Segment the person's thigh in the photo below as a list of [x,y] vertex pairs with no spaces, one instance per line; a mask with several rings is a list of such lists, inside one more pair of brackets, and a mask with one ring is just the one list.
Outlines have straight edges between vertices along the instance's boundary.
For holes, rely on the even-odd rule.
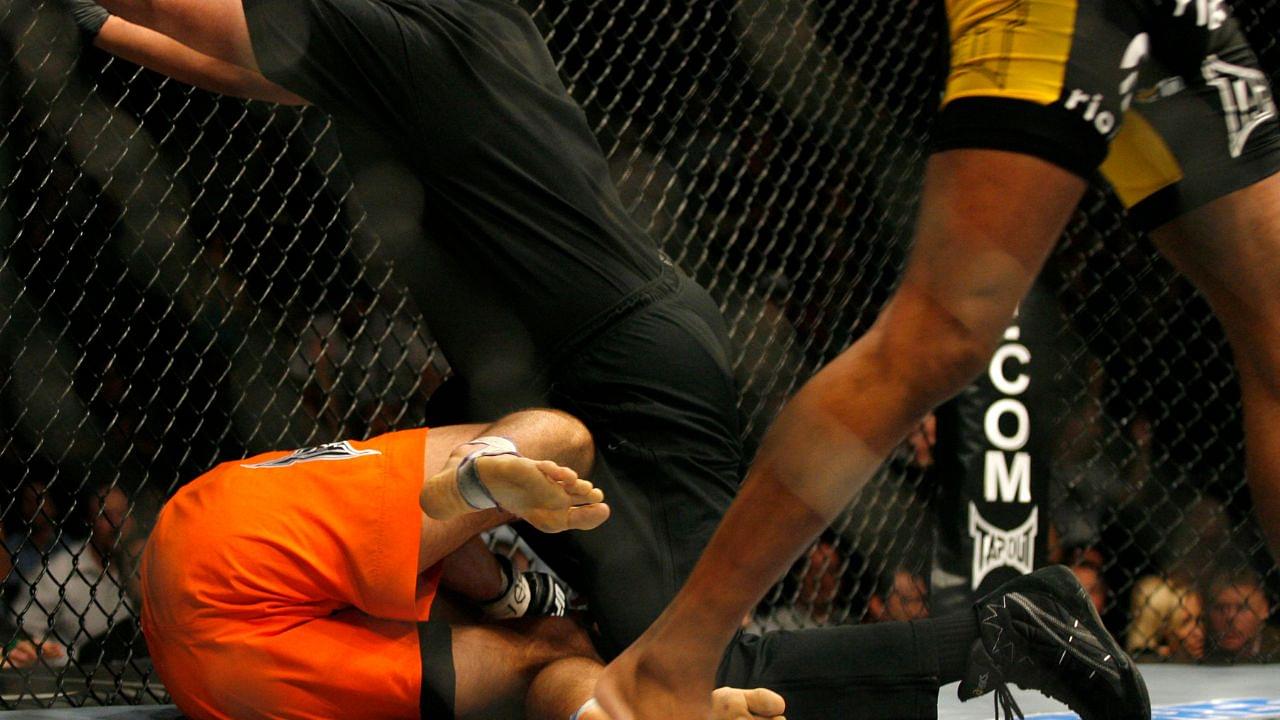
[[1243,416],[1246,444],[1246,474],[1256,516],[1274,554],[1280,555],[1280,448],[1275,429],[1280,420],[1280,186],[1280,184],[1280,173],[1202,206],[1157,229],[1152,235],[1160,251],[1203,292],[1225,329],[1236,365],[1243,402]]
[[1162,226],[1152,233],[1159,249],[1208,296],[1216,311],[1227,316],[1227,321],[1280,316],[1280,172],[1248,187],[1225,196]]
[[1106,155],[1108,142],[1115,136],[1138,87],[1136,82],[1149,54],[1149,37],[1139,0],[948,0],[946,4],[951,43],[950,69],[941,112],[935,127],[934,145],[937,150],[968,149],[1002,150],[1039,157],[1088,180]]
[[[970,336],[993,342],[1011,321],[1017,305],[1025,295],[1082,196],[1086,182],[1068,170],[1030,154],[973,148],[939,152],[929,159],[914,245],[900,287],[877,325],[900,324],[936,329],[935,340],[956,336]],[[930,335],[906,337],[906,342],[930,344]]]
[[375,617],[407,621],[426,619],[439,573],[418,573],[423,516],[419,503],[428,430],[393,432],[365,441],[345,441],[285,452],[273,452],[223,464],[181,489],[162,509],[143,555],[141,571],[144,628],[183,626],[209,618],[318,617],[351,605]]
[[[890,358],[919,346],[938,347],[946,340],[977,343],[972,355],[994,341],[1039,270],[1120,128],[1149,49],[1141,7],[1129,0],[1029,0],[1013,3],[996,0],[949,0],[946,4],[951,40],[951,64],[943,106],[935,127],[934,152],[928,166],[914,246],[901,287],[876,326],[888,337]],[[952,392],[956,379],[934,383],[933,391]],[[944,355],[937,371],[924,374],[939,377],[951,361]]]
[[[424,681],[439,688],[450,680],[440,671],[449,663],[452,667],[453,694],[449,701],[429,686],[424,691],[424,718],[456,717],[460,720],[486,720],[505,717],[523,717],[526,695],[536,672],[554,661],[570,657],[584,658],[592,671],[603,667],[593,650],[584,630],[569,618],[540,618],[495,624],[473,625],[454,625],[446,630],[437,623],[423,624]],[[588,699],[589,691],[580,697],[564,698],[566,706],[577,707]],[[579,686],[565,692],[583,692]],[[429,714],[431,710],[450,715]],[[443,660],[447,648],[449,661]]]
[[252,622],[223,621],[185,628],[169,628],[148,638],[165,637],[160,653],[152,653],[156,668],[177,705],[187,716],[201,720],[329,720],[340,717],[358,717],[373,720],[408,720],[420,717],[422,667],[417,623],[381,620],[350,609],[322,618],[301,620],[284,616]]

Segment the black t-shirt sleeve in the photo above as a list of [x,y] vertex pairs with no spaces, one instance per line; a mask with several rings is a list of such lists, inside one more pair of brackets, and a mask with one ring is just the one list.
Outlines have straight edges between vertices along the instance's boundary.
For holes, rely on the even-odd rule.
[[268,79],[330,112],[357,110],[363,114],[378,116],[397,113],[408,99],[394,97],[394,90],[404,84],[391,82],[370,82],[377,78],[395,78],[404,71],[406,58],[400,21],[389,4],[367,0],[244,0],[244,6],[253,50],[261,71]]

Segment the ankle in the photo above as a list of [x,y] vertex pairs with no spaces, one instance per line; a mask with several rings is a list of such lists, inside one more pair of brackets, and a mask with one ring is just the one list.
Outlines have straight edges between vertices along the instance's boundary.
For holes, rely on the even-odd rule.
[[454,469],[448,469],[427,478],[419,498],[422,510],[430,517],[436,520],[449,520],[475,511],[464,499],[458,487],[456,472]]
[[926,643],[931,643],[938,662],[939,685],[962,680],[966,672],[973,644],[980,636],[976,610],[968,609],[964,611],[925,620],[912,621],[917,630],[924,635]]

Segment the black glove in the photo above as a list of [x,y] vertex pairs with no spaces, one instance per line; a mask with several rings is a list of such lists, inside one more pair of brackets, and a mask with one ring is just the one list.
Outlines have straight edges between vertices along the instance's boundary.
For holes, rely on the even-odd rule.
[[498,620],[525,617],[560,617],[565,615],[567,610],[567,595],[565,589],[551,576],[543,572],[527,571],[516,576],[509,558],[497,554],[506,580],[506,590],[496,599],[483,603],[481,607],[486,617]]
[[92,43],[111,14],[104,8],[92,0],[57,0],[58,4],[72,16],[76,24],[85,37],[87,42]]

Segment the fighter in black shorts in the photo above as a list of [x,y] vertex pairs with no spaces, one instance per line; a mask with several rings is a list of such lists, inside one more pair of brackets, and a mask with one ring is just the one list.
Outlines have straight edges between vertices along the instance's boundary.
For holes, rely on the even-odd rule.
[[[799,391],[775,421],[736,501],[682,592],[646,634],[609,666],[599,685],[601,702],[619,720],[683,718],[712,678],[720,647],[734,633],[734,620],[851,497],[924,414],[971,382],[985,365],[1096,171],[1108,180],[1162,253],[1205,294],[1229,337],[1242,389],[1249,491],[1274,555],[1280,557],[1280,347],[1280,123],[1269,86],[1224,0],[945,0],[951,43],[950,77],[926,174],[914,245],[901,283],[872,328]],[[1050,667],[1076,677],[1100,678],[1125,664],[1110,648],[1084,649],[1072,617],[1045,623],[1043,613],[996,600],[979,601],[985,647],[977,648],[962,690],[969,695],[1010,681],[1021,685]],[[1077,707],[1119,718],[1139,716],[1137,687],[1105,684],[1088,693],[1051,690]],[[1062,664],[1042,650],[1061,647]]]
[[[470,412],[483,420],[517,408],[546,404],[576,415],[593,433],[597,457],[591,478],[611,500],[614,517],[595,532],[530,537],[537,551],[588,599],[603,656],[615,655],[645,629],[686,578],[736,490],[744,456],[723,320],[706,292],[682,275],[628,217],[608,176],[605,159],[580,109],[569,97],[532,19],[508,0],[103,0],[113,16],[90,0],[68,0],[79,22],[98,47],[193,84],[237,96],[316,104],[332,116],[346,160],[381,240],[388,246],[454,369],[467,381]],[[719,651],[721,675],[782,692],[793,720],[856,714],[865,718],[929,717],[935,713],[938,684],[959,679],[978,631],[972,613],[924,621],[742,637]],[[1069,587],[1061,601],[1077,602]]]

